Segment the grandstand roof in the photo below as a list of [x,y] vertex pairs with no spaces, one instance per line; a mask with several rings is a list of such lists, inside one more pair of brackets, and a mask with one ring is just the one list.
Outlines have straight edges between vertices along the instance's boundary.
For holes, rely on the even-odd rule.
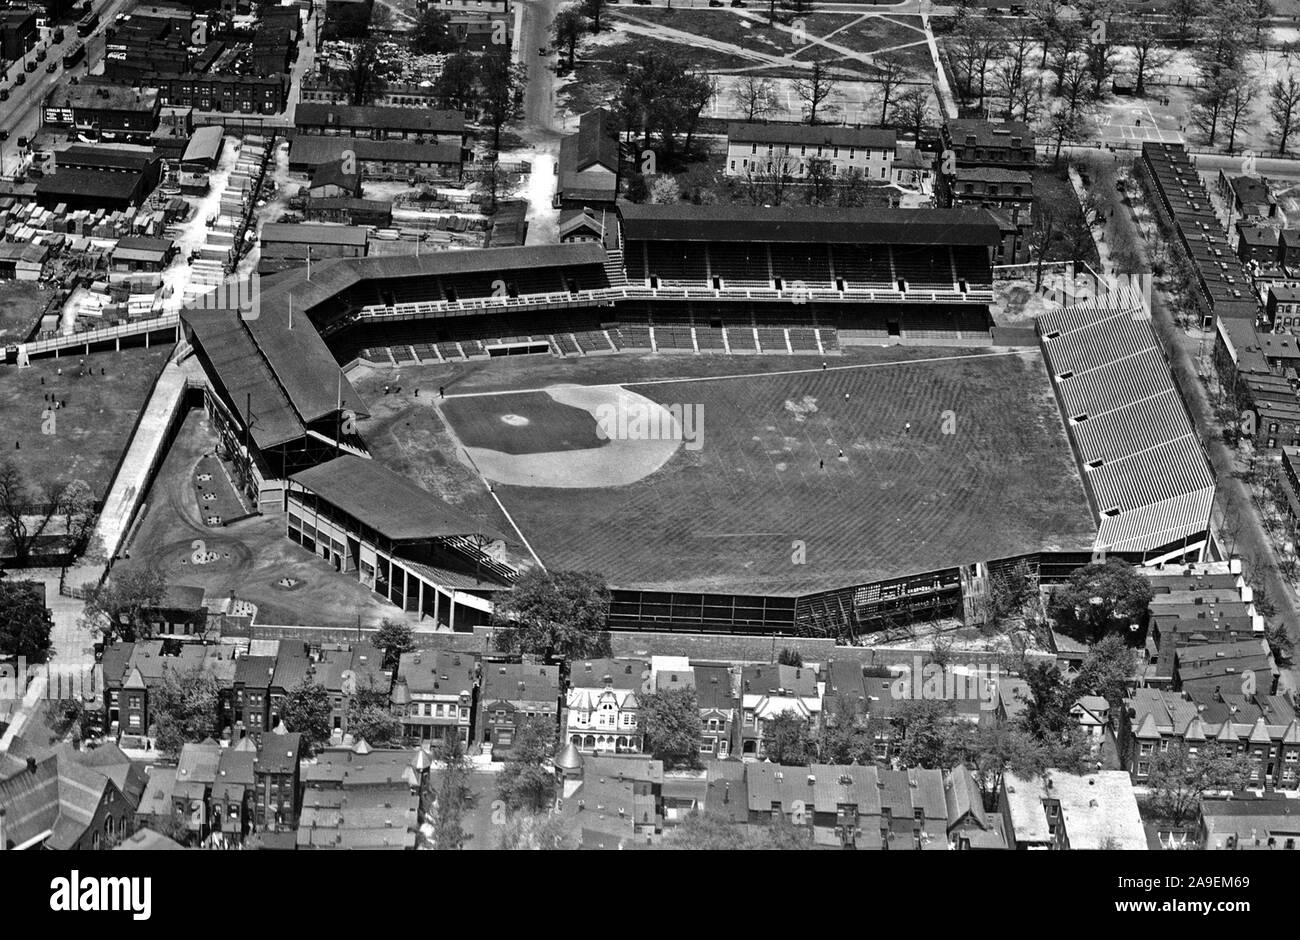
[[989,213],[980,209],[836,209],[820,207],[791,207],[699,206],[688,204],[647,205],[619,201],[618,206],[625,239],[654,241],[765,242],[795,242],[945,245],[996,245],[1000,238],[999,227]]
[[1120,293],[1046,313],[1039,320],[1040,341],[1080,460],[1080,470],[1099,522],[1098,544],[1116,550],[1148,550],[1205,530],[1216,485],[1140,300]]
[[307,270],[302,267],[281,273],[262,292],[263,306],[287,307],[288,299],[292,295],[295,311],[304,313],[361,281],[424,277],[435,275],[570,266],[605,265],[606,254],[598,244],[580,243],[493,248],[469,251],[436,251],[418,256],[383,256],[329,259],[312,265],[309,280]]
[[738,123],[730,123],[727,128],[728,141],[736,143],[795,144],[802,146],[820,146],[895,149],[897,137],[895,130],[873,127],[852,127],[824,125]]
[[498,539],[503,537],[379,462],[349,454],[344,454],[327,462],[291,475],[289,478],[393,541],[417,541],[467,535],[482,535]]
[[184,310],[182,316],[215,369],[232,405],[245,417],[245,410],[251,413],[250,432],[257,446],[263,449],[298,439],[304,435],[305,429],[241,322],[238,310]]

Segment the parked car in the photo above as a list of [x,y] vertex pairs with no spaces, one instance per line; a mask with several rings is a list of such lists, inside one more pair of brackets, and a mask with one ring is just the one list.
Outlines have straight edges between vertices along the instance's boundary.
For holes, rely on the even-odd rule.
[[26,75],[23,73],[19,73],[15,79],[15,85],[21,85],[25,84],[26,80]]
[[25,66],[25,70],[27,73],[31,73],[35,72],[37,67],[37,63],[33,61],[28,61]]
[[0,141],[7,140],[9,136],[9,132],[4,129],[0,129]]
[[27,148],[28,142],[27,138],[24,136],[19,136],[17,139],[17,145],[20,150]]
[[731,0],[730,6],[734,8],[742,8],[746,7],[746,3],[742,0]]
[[64,32],[62,28],[56,28],[53,34],[53,41],[56,45],[62,43],[64,38]]
[[44,62],[47,57],[47,51],[43,48],[38,51],[36,57],[37,62]]
[[8,88],[4,89],[0,89],[0,101],[8,100],[10,94]]
[[724,5],[721,0],[709,0],[708,6],[713,7],[723,7]]
[[58,67],[58,63],[54,61],[51,61],[46,68],[47,73],[51,73],[52,74],[56,72]]

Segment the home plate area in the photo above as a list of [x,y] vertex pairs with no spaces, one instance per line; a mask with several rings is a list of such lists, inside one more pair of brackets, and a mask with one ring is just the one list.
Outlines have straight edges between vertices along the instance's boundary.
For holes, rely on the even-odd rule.
[[625,486],[643,479],[662,467],[683,444],[682,425],[665,406],[619,386],[585,386],[559,385],[539,391],[448,398],[440,403],[442,414],[482,476],[495,483],[518,486],[571,488]]

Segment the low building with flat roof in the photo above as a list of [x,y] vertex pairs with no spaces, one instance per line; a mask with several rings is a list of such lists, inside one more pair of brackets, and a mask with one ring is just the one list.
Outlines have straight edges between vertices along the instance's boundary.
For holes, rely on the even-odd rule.
[[999,795],[999,807],[1010,847],[1015,849],[1094,850],[1147,850],[1148,844],[1130,777],[1125,771],[1100,771],[1088,774],[1071,774],[1058,769],[1048,769],[1042,775],[1024,779],[1010,772],[1004,774]]

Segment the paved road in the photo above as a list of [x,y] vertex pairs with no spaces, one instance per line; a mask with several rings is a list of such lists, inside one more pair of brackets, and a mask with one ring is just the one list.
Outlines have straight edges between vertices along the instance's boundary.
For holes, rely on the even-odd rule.
[[560,4],[559,0],[524,0],[520,5],[521,13],[518,48],[521,61],[526,65],[528,77],[524,95],[523,118],[519,134],[532,151],[528,156],[531,166],[527,192],[519,194],[529,201],[527,244],[552,244],[558,240],[558,210],[552,209],[550,201],[555,191],[556,179],[554,168],[558,160],[559,144],[564,129],[559,118],[556,96],[557,79],[554,70],[558,58],[553,51],[545,57],[538,55],[539,48],[551,48],[551,27]]
[[[27,82],[21,86],[14,86],[13,79],[22,68],[21,62],[11,65],[2,86],[10,89],[10,99],[0,105],[0,126],[9,132],[9,140],[0,144],[0,176],[11,176],[19,158],[17,137],[24,136],[31,140],[40,130],[40,108],[47,95],[65,77],[61,58],[79,42],[86,45],[86,56],[70,73],[81,76],[99,71],[106,51],[105,25],[112,23],[116,15],[135,5],[135,0],[110,0],[100,11],[101,22],[96,32],[84,40],[77,35],[75,22],[62,24],[64,39],[60,45],[51,45],[53,29],[43,30],[42,40],[36,45],[48,47],[48,58],[32,73],[27,73]],[[58,68],[54,74],[46,73],[46,66],[52,61],[58,62]],[[34,60],[35,50],[28,55]]]

